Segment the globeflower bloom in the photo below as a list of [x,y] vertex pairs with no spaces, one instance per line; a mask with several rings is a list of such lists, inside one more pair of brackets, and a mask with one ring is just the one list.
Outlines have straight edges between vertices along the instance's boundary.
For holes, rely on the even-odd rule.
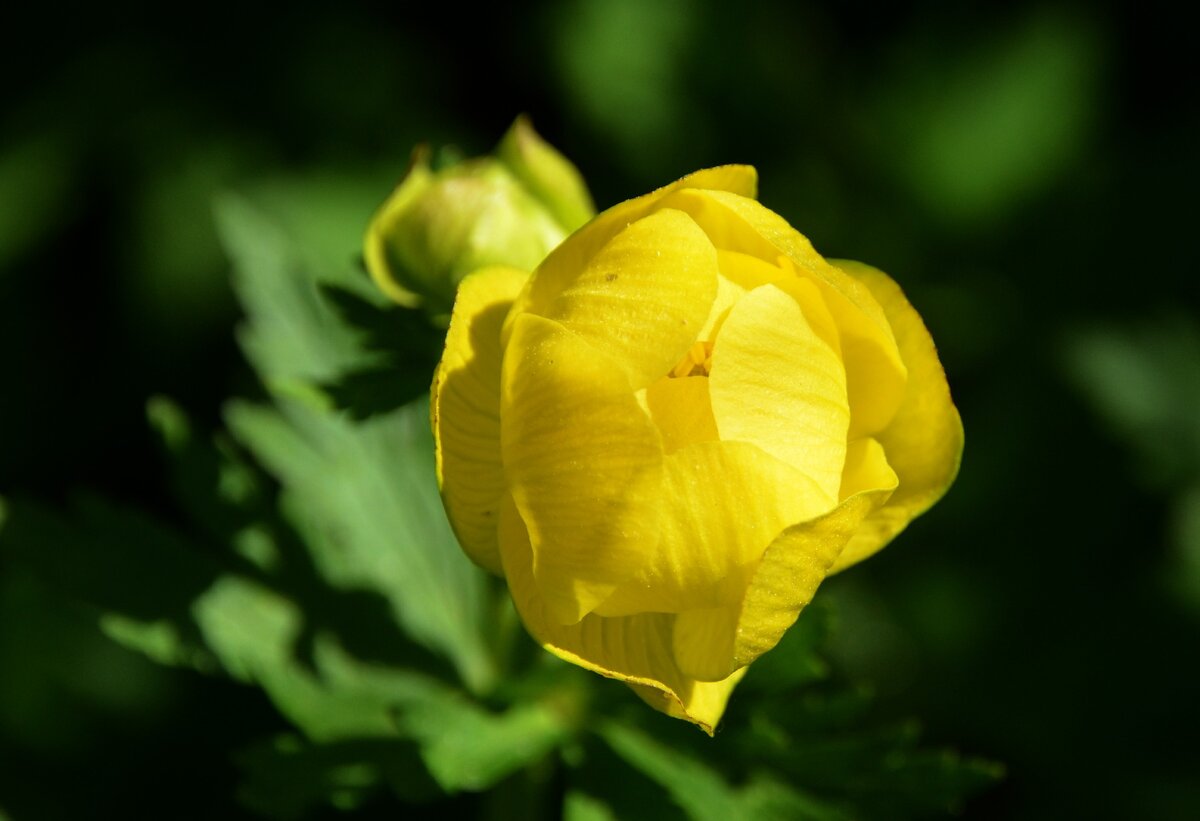
[[865,264],[824,260],[801,234],[756,201],[756,172],[747,166],[726,166],[697,172],[651,194],[614,206],[572,234],[530,273],[510,268],[486,268],[462,280],[433,388],[432,413],[439,481],[447,513],[464,550],[477,564],[505,577],[524,625],[546,649],[572,663],[628,683],[652,706],[712,732],[747,665],[776,645],[825,578],[875,553],[944,493],[957,472],[962,446],[962,427],[928,331],[893,281]]

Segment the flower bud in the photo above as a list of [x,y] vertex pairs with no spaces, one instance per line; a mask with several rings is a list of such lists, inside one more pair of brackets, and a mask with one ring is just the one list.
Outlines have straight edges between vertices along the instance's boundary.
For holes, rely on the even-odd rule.
[[396,302],[411,307],[422,306],[434,313],[449,312],[459,280],[473,270],[496,264],[532,271],[559,242],[594,215],[593,203],[578,172],[570,162],[536,134],[525,118],[519,118],[502,140],[494,156],[472,159],[435,173],[428,164],[428,150],[418,148],[408,174],[371,220],[363,243],[366,266],[378,286]]

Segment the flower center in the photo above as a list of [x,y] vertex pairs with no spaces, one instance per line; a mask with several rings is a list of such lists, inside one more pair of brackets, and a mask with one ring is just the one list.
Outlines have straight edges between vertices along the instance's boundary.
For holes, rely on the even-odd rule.
[[678,378],[693,376],[708,376],[711,368],[713,345],[712,341],[696,341],[688,350],[678,364],[674,366],[668,374],[669,377]]

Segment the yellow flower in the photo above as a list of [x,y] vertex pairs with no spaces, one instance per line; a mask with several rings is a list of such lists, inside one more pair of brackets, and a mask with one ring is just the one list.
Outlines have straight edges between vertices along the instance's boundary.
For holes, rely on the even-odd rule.
[[506,578],[519,612],[530,633],[556,656],[626,682],[654,707],[712,731],[745,667],[776,644],[826,577],[876,552],[943,494],[958,470],[963,431],[931,339],[920,318],[888,276],[861,263],[827,261],[783,219],[756,202],[756,172],[748,166],[704,170],[604,212],[565,240],[530,275],[507,267],[481,270],[462,281],[434,385],[432,410],[439,480],[446,509],[464,550],[474,561]]

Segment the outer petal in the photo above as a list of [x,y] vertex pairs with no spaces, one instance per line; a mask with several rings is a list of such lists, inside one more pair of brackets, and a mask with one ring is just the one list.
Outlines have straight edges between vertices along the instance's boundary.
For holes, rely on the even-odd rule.
[[850,418],[843,366],[836,352],[814,332],[796,300],[773,285],[764,285],[747,294],[730,311],[714,344],[710,382],[711,408],[723,441],[750,442],[811,478],[825,497],[827,511],[837,502]]
[[624,367],[634,388],[640,390],[665,375],[678,362],[696,338],[712,306],[717,290],[718,271],[716,253],[705,235],[686,214],[667,209],[642,218],[615,235],[589,262],[575,279],[537,312],[585,339]]
[[830,506],[816,484],[797,469],[744,442],[702,442],[682,449],[664,459],[664,481],[656,502],[661,511],[658,543],[644,546],[646,558],[641,569],[618,588],[595,612],[603,617],[652,612],[677,612],[738,602],[743,596],[749,575],[771,541],[788,526],[827,511]]
[[818,586],[867,516],[885,502],[895,486],[895,476],[885,469],[872,472],[863,467],[867,463],[880,467],[874,456],[879,449],[865,444],[853,448],[847,466],[861,477],[887,482],[884,486],[863,489],[843,500],[835,509],[820,517],[789,527],[770,544],[752,576],[740,605],[687,612],[676,618],[673,642],[677,663],[686,674],[701,680],[720,680],[773,648],[812,598]]
[[757,190],[757,174],[753,166],[729,165],[698,171],[662,188],[641,197],[623,202],[603,212],[560,244],[539,266],[527,289],[517,300],[517,312],[543,313],[549,302],[569,285],[609,241],[628,226],[657,210],[662,199],[672,192],[684,189],[722,190],[753,198]]
[[645,564],[647,548],[657,542],[658,494],[662,484],[663,449],[659,433],[636,399],[624,370],[601,351],[553,321],[531,314],[518,316],[503,362],[501,410],[501,452],[510,490],[531,535],[536,579],[549,609],[562,624],[578,621]]
[[597,673],[624,681],[653,706],[674,716],[690,720],[711,735],[724,710],[729,695],[742,673],[738,671],[719,682],[699,682],[682,674],[674,661],[671,644],[674,615],[648,614],[618,618],[588,615],[576,624],[564,625],[558,622],[541,596],[533,574],[531,549],[526,529],[512,500],[502,507],[500,519],[500,541],[505,573],[515,604],[528,630],[543,647],[563,659]]
[[459,287],[442,358],[435,373],[431,391],[431,420],[435,438],[437,477],[449,520],[465,552],[478,564],[498,574],[502,573],[496,533],[500,501],[506,492],[500,449],[500,385],[501,367],[500,330],[513,300],[528,278],[528,272],[494,266],[466,276]]
[[837,260],[838,266],[868,287],[885,312],[896,338],[909,375],[902,401],[890,425],[876,436],[886,452],[888,462],[899,477],[899,486],[886,505],[867,518],[830,572],[837,572],[871,555],[892,539],[913,519],[940,499],[957,475],[963,447],[963,431],[960,417],[952,401],[945,375],[932,340],[920,317],[907,300],[899,287],[886,274],[861,263]]
[[684,210],[703,228],[718,250],[741,252],[774,263],[782,254],[800,275],[811,278],[820,288],[825,301],[841,332],[841,354],[848,374],[848,391],[853,412],[850,432],[851,438],[874,434],[887,425],[902,399],[906,372],[888,321],[869,289],[828,262],[814,250],[810,242],[781,217],[753,200],[723,191],[682,190],[664,197],[660,207]]
[[412,307],[420,304],[421,298],[399,283],[387,250],[386,236],[393,228],[396,221],[409,209],[411,205],[432,184],[433,176],[427,162],[427,151],[418,150],[414,154],[412,163],[404,179],[373,216],[364,238],[363,254],[366,267],[377,286],[387,295],[401,305]]

